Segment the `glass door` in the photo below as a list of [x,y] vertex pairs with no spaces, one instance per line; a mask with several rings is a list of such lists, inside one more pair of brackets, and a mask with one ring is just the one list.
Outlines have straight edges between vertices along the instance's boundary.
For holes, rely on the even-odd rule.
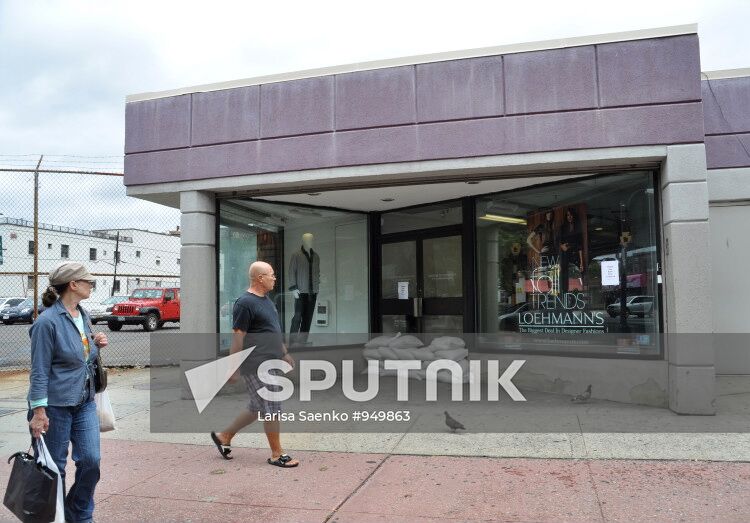
[[442,333],[463,333],[463,310],[464,306],[462,240],[461,232],[452,227],[401,233],[390,237],[384,236],[381,241],[381,291],[380,310],[383,332]]

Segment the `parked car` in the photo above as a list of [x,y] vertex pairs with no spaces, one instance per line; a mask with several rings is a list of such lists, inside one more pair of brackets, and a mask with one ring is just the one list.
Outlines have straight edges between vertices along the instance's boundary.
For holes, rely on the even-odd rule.
[[[16,305],[3,310],[0,314],[3,324],[8,325],[18,323],[33,323],[34,319],[33,314],[33,302],[32,298],[27,298]],[[38,313],[40,314],[45,309],[40,300],[37,304]]]
[[0,315],[3,310],[13,307],[24,301],[27,298],[21,297],[4,297],[0,299]]
[[111,319],[113,306],[116,304],[121,303],[128,300],[130,296],[122,295],[109,297],[98,303],[94,303],[87,307],[92,323],[96,324],[100,322],[106,322]]
[[113,305],[112,314],[107,320],[107,325],[111,331],[120,331],[123,325],[142,325],[145,331],[153,331],[163,326],[165,322],[180,322],[180,288],[140,288],[133,291],[126,301]]
[[[626,307],[627,315],[635,315],[641,318],[652,315],[654,307],[654,297],[646,295],[627,296]],[[607,306],[606,309],[609,315],[614,318],[620,315],[621,307],[620,301],[619,300]]]

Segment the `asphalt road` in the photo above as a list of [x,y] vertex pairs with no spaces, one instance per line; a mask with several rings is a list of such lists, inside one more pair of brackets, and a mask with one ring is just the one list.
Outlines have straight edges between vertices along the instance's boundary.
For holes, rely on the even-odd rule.
[[[110,366],[125,365],[148,365],[150,353],[149,339],[150,333],[145,332],[141,326],[131,325],[124,326],[120,332],[111,332],[105,324],[101,323],[93,327],[95,332],[101,331],[107,334],[109,342],[109,346],[104,356],[106,365]],[[30,364],[30,351],[29,324],[22,324],[8,325],[0,324],[0,370],[16,368],[28,368]],[[179,325],[168,323],[161,330],[175,333],[179,332]]]

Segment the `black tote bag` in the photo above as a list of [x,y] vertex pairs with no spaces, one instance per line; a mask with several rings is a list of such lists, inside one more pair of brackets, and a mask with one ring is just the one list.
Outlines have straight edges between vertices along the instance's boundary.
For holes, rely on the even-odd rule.
[[37,463],[35,458],[26,452],[17,452],[8,458],[8,464],[12,459],[14,461],[4,498],[4,505],[23,522],[30,523],[50,522],[54,521],[56,515],[57,485],[60,477],[41,463]]

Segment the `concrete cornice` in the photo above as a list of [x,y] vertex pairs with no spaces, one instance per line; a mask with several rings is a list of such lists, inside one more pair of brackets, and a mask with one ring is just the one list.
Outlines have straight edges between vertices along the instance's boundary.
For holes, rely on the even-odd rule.
[[697,24],[684,25],[568,38],[463,50],[437,53],[319,68],[202,85],[155,92],[148,92],[126,96],[126,103],[136,102],[194,93],[213,91],[332,75],[410,65],[507,54],[609,43],[666,37],[697,33]]
[[726,79],[746,77],[750,76],[750,68],[739,68],[737,69],[731,69],[711,71],[706,71],[701,74],[703,80],[713,80]]

